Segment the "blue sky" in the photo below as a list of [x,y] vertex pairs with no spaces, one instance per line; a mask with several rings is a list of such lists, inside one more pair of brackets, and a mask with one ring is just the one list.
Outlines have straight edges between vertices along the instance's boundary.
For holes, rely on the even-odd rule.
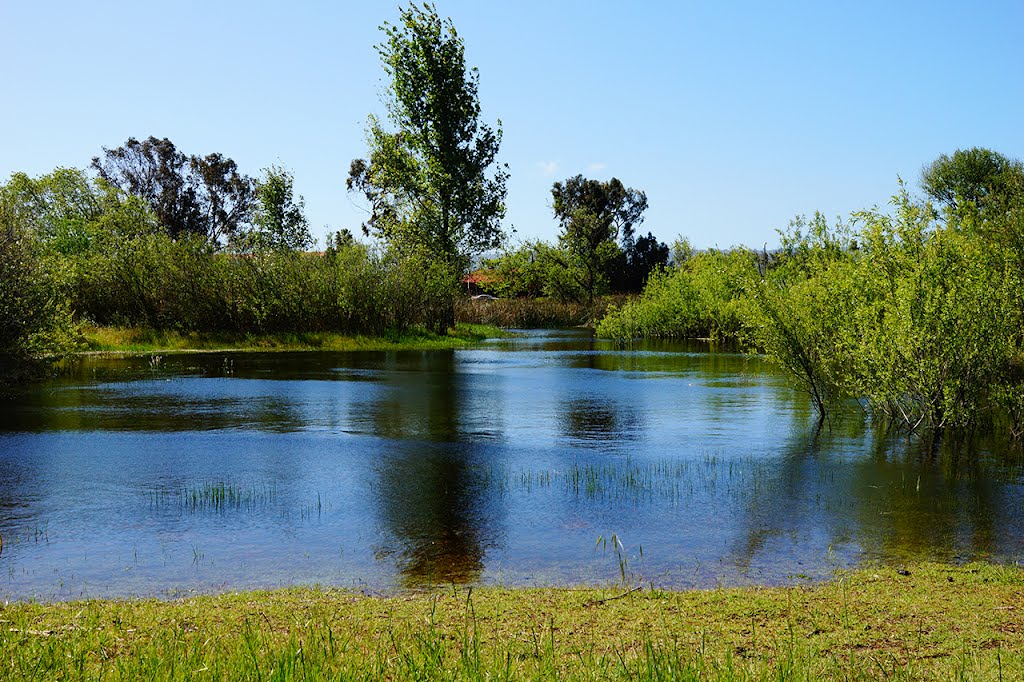
[[[846,3],[523,1],[438,0],[438,13],[451,17],[466,43],[467,61],[479,68],[484,119],[504,125],[501,159],[510,165],[507,225],[518,238],[556,239],[557,227],[550,210],[550,184],[578,173],[601,179],[614,177],[647,193],[650,206],[642,229],[666,241],[686,235],[699,247],[776,244],[775,230],[797,213],[823,212],[831,217],[888,202],[900,176],[915,186],[922,164],[960,147],[985,146],[1016,158],[1024,158],[1024,2],[850,2]],[[343,185],[350,160],[366,154],[365,129],[367,114],[384,112],[379,98],[386,86],[374,47],[382,38],[377,26],[398,16],[398,4],[389,2],[4,2],[0,7],[0,61],[5,67],[0,123],[0,178],[18,170],[40,175],[58,166],[85,167],[102,148],[120,146],[128,137],[167,136],[185,153],[224,152],[252,176],[271,163],[292,169],[316,236],[344,226],[356,231],[365,214],[357,197],[347,195]]]

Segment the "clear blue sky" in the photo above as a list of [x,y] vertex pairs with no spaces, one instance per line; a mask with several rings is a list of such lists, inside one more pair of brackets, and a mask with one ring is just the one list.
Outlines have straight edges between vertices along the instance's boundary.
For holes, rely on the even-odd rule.
[[[647,193],[650,207],[641,229],[668,241],[685,234],[699,247],[776,244],[775,230],[796,214],[819,210],[832,217],[887,202],[901,177],[916,185],[921,166],[941,153],[972,146],[987,146],[1014,158],[1024,157],[1024,2],[725,2],[518,1],[438,0],[438,13],[451,17],[465,41],[468,62],[479,67],[485,120],[504,123],[501,159],[510,165],[507,225],[521,238],[554,239],[558,230],[550,211],[550,184],[579,172],[603,180],[614,176]],[[0,130],[0,178],[18,170],[40,175],[58,166],[85,167],[102,148],[120,146],[128,137],[167,136],[185,153],[224,152],[252,176],[275,162],[293,170],[316,236],[344,226],[356,231],[365,214],[357,198],[348,196],[343,186],[350,160],[365,155],[366,115],[383,111],[379,96],[386,86],[374,47],[380,40],[379,24],[398,17],[397,2],[97,2],[0,3],[0,61],[4,66]]]

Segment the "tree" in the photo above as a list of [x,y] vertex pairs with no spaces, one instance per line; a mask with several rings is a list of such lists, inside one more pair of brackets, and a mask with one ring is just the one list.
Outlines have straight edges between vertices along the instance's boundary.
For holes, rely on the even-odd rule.
[[264,169],[264,176],[255,182],[254,203],[250,228],[239,235],[235,246],[243,251],[262,250],[307,250],[313,242],[307,219],[304,213],[305,202],[301,195],[296,199],[294,192],[294,179],[291,171],[275,166]]
[[35,227],[31,223],[36,216],[24,209],[21,176],[0,187],[0,384],[24,378],[35,370],[43,356],[67,353],[73,345],[74,325],[65,299],[67,274],[58,261],[45,251]]
[[498,247],[505,237],[499,224],[505,213],[507,166],[495,164],[501,138],[500,122],[496,130],[480,122],[477,69],[466,67],[463,44],[450,19],[440,20],[433,5],[401,9],[399,24],[383,24],[386,40],[376,47],[391,82],[386,105],[393,131],[386,130],[378,118],[369,117],[369,158],[352,161],[347,188],[364,194],[372,211],[363,231],[377,235],[400,251],[414,252],[431,262],[437,298],[441,301],[439,317],[430,321],[440,332],[454,324],[454,295],[473,254]]
[[504,298],[527,297],[533,298],[539,296],[545,289],[544,254],[548,247],[539,241],[521,243],[514,248],[508,248],[500,255],[482,260],[482,267],[494,274],[494,281],[481,285],[484,290]]
[[239,231],[249,218],[253,196],[253,181],[248,177],[239,173],[235,162],[219,153],[213,153],[204,157],[192,156],[189,161],[192,175],[195,179],[194,183],[198,188],[199,205],[202,211],[203,217],[198,234],[205,234],[210,243],[218,243],[222,239],[229,239]]
[[34,178],[22,173],[14,173],[7,184],[0,189],[11,210],[15,213],[21,225],[49,250],[67,256],[80,255],[98,248],[105,248],[110,238],[131,236],[155,230],[156,222],[140,198],[129,196],[99,178],[90,179],[84,170],[66,168],[58,168],[50,173]]
[[651,273],[657,269],[665,267],[668,263],[670,250],[667,244],[658,241],[650,232],[648,234],[628,243],[613,264],[612,278],[612,290],[618,292],[641,292]]
[[643,221],[643,214],[647,207],[647,199],[643,192],[626,187],[616,177],[607,182],[587,179],[580,174],[563,182],[556,182],[552,189],[553,209],[562,229],[559,242],[568,255],[580,285],[592,301],[606,274],[605,269],[620,252],[616,242],[620,237],[628,250],[633,244],[633,227]]
[[92,166],[103,180],[130,195],[139,197],[147,202],[161,225],[172,238],[193,235],[203,236],[212,244],[233,236],[248,218],[252,197],[252,180],[240,174],[234,161],[218,153],[187,157],[168,138],[158,139],[152,136],[142,142],[131,137],[123,146],[113,149],[103,148],[104,157],[93,157]]
[[930,198],[952,209],[960,207],[963,202],[973,202],[977,208],[1004,211],[1011,200],[1024,198],[1024,163],[988,149],[975,147],[965,150],[956,150],[952,156],[942,154],[934,161],[923,168],[921,182],[922,188]]
[[58,168],[50,173],[34,179],[23,173],[14,173],[3,190],[10,210],[16,212],[19,222],[40,240],[52,244],[55,249],[62,253],[78,252],[86,248],[91,240],[89,226],[102,215],[102,199],[96,187],[84,172],[77,169]]

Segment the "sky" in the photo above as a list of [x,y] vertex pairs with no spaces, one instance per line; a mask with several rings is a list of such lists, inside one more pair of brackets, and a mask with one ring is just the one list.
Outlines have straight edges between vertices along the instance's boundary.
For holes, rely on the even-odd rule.
[[[553,183],[578,174],[604,181],[613,177],[646,193],[650,205],[639,233],[651,232],[666,243],[685,235],[697,248],[777,245],[776,231],[796,215],[820,211],[831,218],[886,204],[902,178],[915,189],[922,166],[941,154],[978,145],[1024,159],[1024,2],[682,2],[437,0],[438,13],[451,18],[465,44],[467,63],[479,69],[483,121],[504,129],[500,160],[510,167],[505,225],[515,240],[558,238],[549,195]],[[223,153],[254,177],[273,163],[292,170],[315,237],[344,227],[357,233],[367,215],[365,204],[343,186],[351,160],[367,155],[366,124],[369,114],[383,115],[387,83],[374,46],[382,41],[381,23],[398,19],[399,3],[372,1],[79,2],[0,2],[0,62],[5,66],[0,107],[0,179],[20,171],[39,176],[59,166],[86,168],[93,157],[132,138],[167,137],[185,154]]]

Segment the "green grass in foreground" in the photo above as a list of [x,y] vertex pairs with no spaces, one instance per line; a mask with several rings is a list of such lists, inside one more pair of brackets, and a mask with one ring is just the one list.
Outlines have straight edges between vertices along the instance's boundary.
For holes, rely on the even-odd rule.
[[474,324],[460,324],[446,335],[438,335],[421,328],[390,333],[382,337],[348,336],[333,332],[296,332],[265,334],[237,334],[218,332],[184,332],[136,328],[88,326],[83,329],[86,352],[109,352],[132,353],[212,351],[279,351],[312,350],[329,351],[409,349],[420,350],[457,348],[479,343],[486,339],[508,335],[496,327]]
[[976,565],[911,565],[906,576],[889,567],[842,574],[828,584],[781,588],[747,588],[684,592],[570,589],[458,589],[377,597],[347,591],[299,589],[197,597],[180,601],[137,600],[5,605],[0,611],[0,677],[7,679],[738,679],[1023,679],[1024,669],[1024,571],[1016,567]]

